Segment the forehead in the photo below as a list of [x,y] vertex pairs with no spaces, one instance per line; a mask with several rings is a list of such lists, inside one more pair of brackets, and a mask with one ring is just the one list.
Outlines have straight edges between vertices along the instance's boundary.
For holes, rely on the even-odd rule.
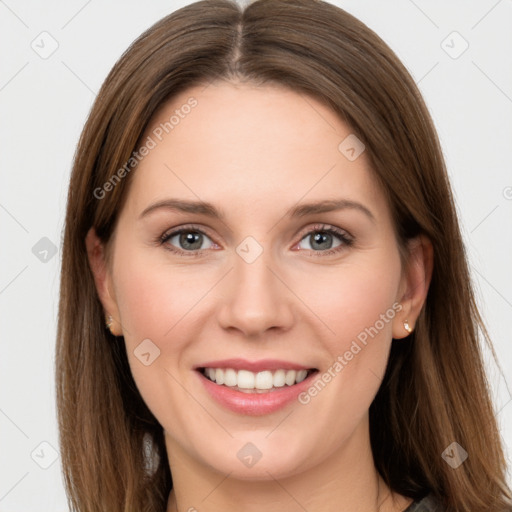
[[338,117],[334,111],[316,99],[278,85],[257,86],[252,84],[218,82],[208,85],[196,86],[184,91],[162,106],[153,118],[141,142],[151,148],[135,169],[130,195],[131,207],[141,212],[149,202],[172,197],[180,197],[195,200],[199,199],[222,205],[224,211],[231,206],[240,212],[259,204],[267,211],[277,208],[289,207],[302,200],[349,198],[371,204],[376,208],[387,208],[364,152],[355,160],[350,160],[340,149],[340,143],[353,136],[351,128]]

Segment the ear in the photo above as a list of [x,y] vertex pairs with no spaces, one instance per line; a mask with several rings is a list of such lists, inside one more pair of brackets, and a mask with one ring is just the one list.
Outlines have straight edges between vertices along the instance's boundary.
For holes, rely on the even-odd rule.
[[110,330],[114,335],[118,336],[122,335],[122,331],[118,307],[115,297],[111,272],[108,266],[105,249],[104,245],[98,237],[94,228],[90,228],[86,236],[85,241],[89,264],[93,275],[97,292],[104,309],[106,318],[110,315],[112,319]]
[[410,334],[403,325],[406,320],[411,329],[413,329],[426,299],[431,279],[433,267],[433,248],[430,239],[424,235],[420,235],[409,241],[407,245],[408,253],[407,263],[403,273],[400,288],[401,292],[398,299],[402,306],[400,314],[395,317],[393,323],[393,338],[398,339],[406,337]]

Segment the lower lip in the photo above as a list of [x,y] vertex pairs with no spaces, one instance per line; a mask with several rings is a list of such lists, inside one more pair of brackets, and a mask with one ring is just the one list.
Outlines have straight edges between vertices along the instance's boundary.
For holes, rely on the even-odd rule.
[[264,393],[248,393],[235,390],[223,385],[219,385],[211,381],[198,370],[197,373],[208,393],[220,404],[230,410],[237,413],[246,415],[259,416],[272,413],[281,409],[297,399],[298,395],[310,386],[312,380],[318,372],[313,372],[303,381],[292,386],[286,386]]

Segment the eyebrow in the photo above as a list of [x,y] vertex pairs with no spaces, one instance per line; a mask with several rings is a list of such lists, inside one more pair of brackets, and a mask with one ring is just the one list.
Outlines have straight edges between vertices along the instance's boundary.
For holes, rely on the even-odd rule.
[[[325,200],[317,202],[299,204],[291,208],[286,214],[292,218],[299,218],[304,216],[348,209],[359,211],[367,216],[371,221],[375,223],[376,219],[372,212],[364,205],[356,201],[345,199],[337,199],[333,200]],[[157,210],[164,209],[177,211],[187,213],[203,215],[223,221],[227,218],[223,211],[218,209],[211,203],[202,201],[195,201],[176,199],[166,199],[155,203],[149,206],[140,214],[139,219]]]

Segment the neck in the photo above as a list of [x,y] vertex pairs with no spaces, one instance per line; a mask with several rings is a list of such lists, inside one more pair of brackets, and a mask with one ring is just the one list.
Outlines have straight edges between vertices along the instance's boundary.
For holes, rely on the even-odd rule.
[[232,512],[242,510],[246,512],[260,512],[264,506],[265,512],[280,512],[284,509],[290,512],[337,512],[341,511],[360,512],[398,512],[404,510],[412,500],[391,492],[375,468],[367,429],[360,429],[346,443],[319,465],[300,471],[294,470],[288,475],[274,475],[271,468],[266,469],[267,478],[255,480],[239,479],[233,473],[223,474],[202,463],[184,450],[182,446],[166,434],[166,444],[173,481],[173,489],[170,493],[167,512]]

